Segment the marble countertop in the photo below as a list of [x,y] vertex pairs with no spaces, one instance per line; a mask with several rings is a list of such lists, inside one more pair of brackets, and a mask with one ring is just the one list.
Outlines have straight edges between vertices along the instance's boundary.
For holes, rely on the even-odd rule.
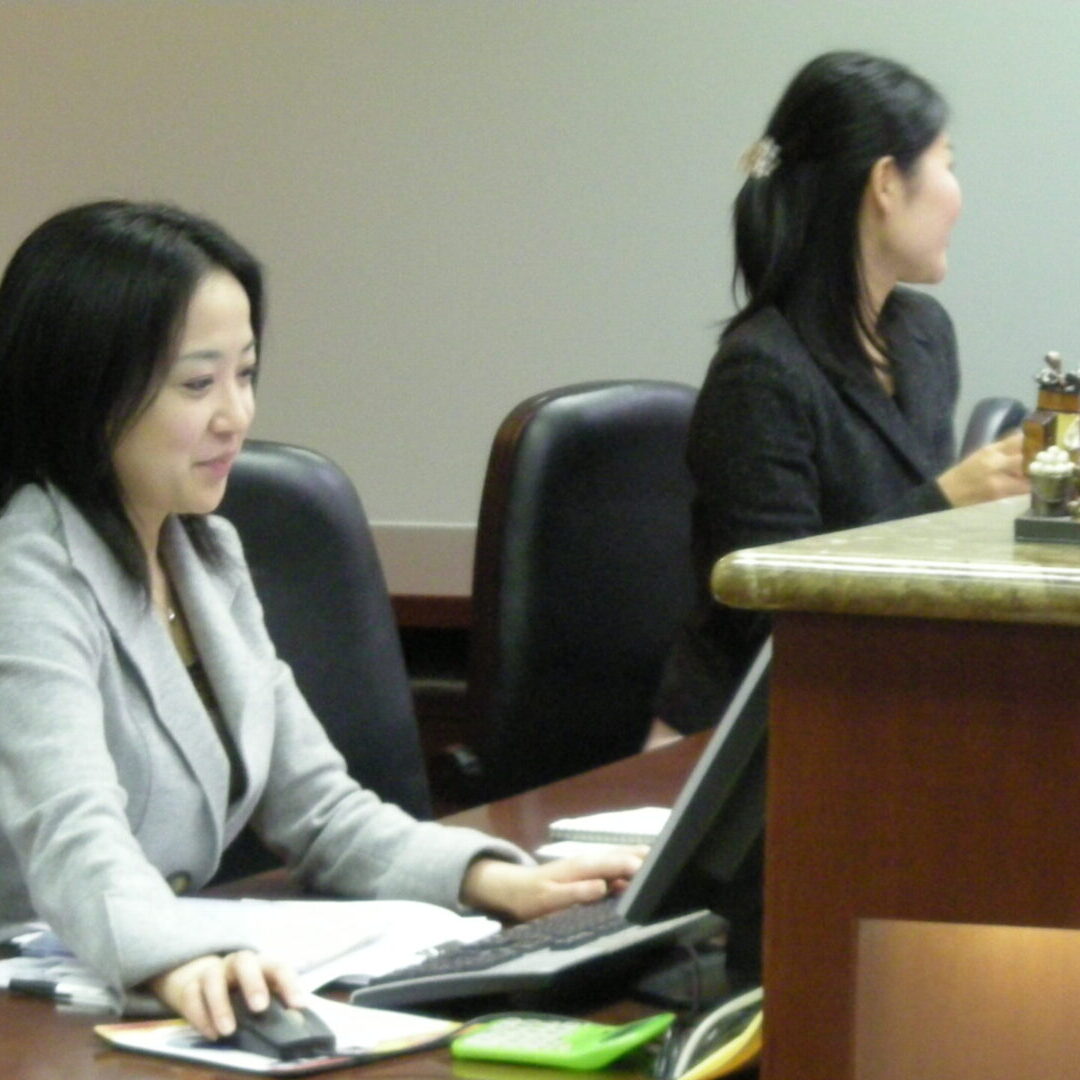
[[1028,508],[1026,495],[987,504],[734,552],[718,562],[711,577],[714,595],[728,605],[756,609],[1080,625],[1080,544],[1014,542],[1014,519]]

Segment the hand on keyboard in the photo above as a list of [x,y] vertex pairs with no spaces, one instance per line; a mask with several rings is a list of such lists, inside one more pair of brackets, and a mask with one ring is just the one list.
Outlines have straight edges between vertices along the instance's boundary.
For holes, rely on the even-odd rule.
[[639,847],[611,847],[592,854],[557,860],[544,864],[527,866],[486,857],[478,858],[466,872],[461,891],[462,902],[472,907],[524,921],[580,903],[588,903],[620,891],[641,866],[647,849]]
[[538,992],[567,978],[580,989],[590,972],[617,979],[621,970],[637,955],[677,940],[697,941],[717,933],[724,921],[707,911],[698,911],[644,925],[630,924],[617,910],[615,897],[597,903],[574,906],[503,930],[479,941],[447,944],[421,963],[369,979],[350,996],[353,1003],[380,1008],[413,1008],[429,1002],[446,1002],[459,998],[524,991]]

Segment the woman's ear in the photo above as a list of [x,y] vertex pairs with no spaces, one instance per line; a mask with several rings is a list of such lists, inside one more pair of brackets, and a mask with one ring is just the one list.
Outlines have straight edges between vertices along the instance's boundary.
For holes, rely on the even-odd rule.
[[875,161],[870,171],[865,192],[867,199],[879,214],[886,216],[897,206],[899,198],[906,192],[904,178],[893,156],[884,156]]

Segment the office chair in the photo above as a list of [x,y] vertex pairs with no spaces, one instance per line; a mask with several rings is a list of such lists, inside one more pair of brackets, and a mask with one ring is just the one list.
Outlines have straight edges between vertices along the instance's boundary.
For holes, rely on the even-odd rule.
[[[384,798],[423,818],[432,816],[429,789],[398,632],[383,574],[363,507],[351,481],[332,461],[312,451],[271,441],[249,440],[235,463],[219,513],[231,520],[240,534],[271,637],[280,656],[290,664],[299,687],[344,759],[351,775]],[[227,854],[219,880],[264,868],[273,862],[252,834],[244,832]]]
[[691,479],[684,462],[687,428],[698,391],[676,382],[622,380],[571,385],[532,396],[510,411],[495,435],[483,487],[475,553],[468,689],[470,712],[481,732],[476,745],[454,751],[460,799],[467,802],[506,796],[639,751],[647,732],[662,665],[677,628],[692,606],[694,593],[690,540]]
[[[585,770],[640,749],[650,721],[652,701],[670,642],[694,601],[689,512],[693,488],[684,460],[687,429],[698,391],[679,383],[626,380],[566,386],[531,397],[514,408],[500,425],[491,450],[481,499],[474,567],[467,710],[479,730],[474,744],[453,746],[436,760],[434,781],[462,805],[487,801]],[[1019,401],[991,397],[976,404],[962,440],[965,454],[1016,426],[1027,412]]]
[[970,416],[961,441],[959,457],[963,458],[975,450],[1001,437],[1009,431],[1019,427],[1030,410],[1019,400],[1008,397],[986,397],[977,401]]

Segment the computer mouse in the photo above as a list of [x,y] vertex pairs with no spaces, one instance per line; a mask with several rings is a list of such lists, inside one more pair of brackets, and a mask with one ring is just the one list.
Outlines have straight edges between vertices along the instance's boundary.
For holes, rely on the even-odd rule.
[[279,999],[272,996],[268,1007],[260,1012],[252,1011],[240,991],[233,991],[230,998],[237,1025],[236,1031],[228,1040],[237,1048],[282,1060],[290,1060],[334,1054],[337,1041],[332,1031],[318,1015],[308,1008],[289,1008]]

